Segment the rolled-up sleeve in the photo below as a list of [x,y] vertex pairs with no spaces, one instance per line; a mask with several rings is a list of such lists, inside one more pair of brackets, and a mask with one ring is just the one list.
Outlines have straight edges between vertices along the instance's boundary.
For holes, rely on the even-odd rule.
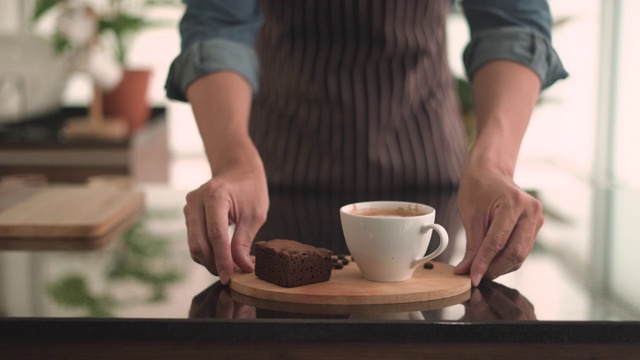
[[186,90],[197,79],[208,74],[219,71],[233,71],[244,77],[251,86],[255,94],[258,88],[259,67],[255,47],[255,41],[256,35],[262,23],[262,17],[257,0],[185,0],[186,10],[180,22],[181,51],[171,64],[165,86],[167,97],[175,100],[186,101]]
[[540,77],[543,90],[557,81],[566,78],[568,74],[563,65],[551,42],[551,28],[552,20],[549,6],[547,0],[463,0],[462,5],[469,24],[471,39],[464,52],[463,59],[467,75],[471,80],[476,71],[484,65],[494,60],[509,60],[525,65],[531,69]]

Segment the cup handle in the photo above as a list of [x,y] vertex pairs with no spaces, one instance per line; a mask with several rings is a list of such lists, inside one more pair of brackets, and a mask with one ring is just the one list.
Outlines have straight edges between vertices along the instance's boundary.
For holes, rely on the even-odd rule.
[[430,229],[435,230],[439,236],[440,240],[440,244],[436,250],[430,254],[418,259],[413,261],[412,268],[414,268],[431,260],[439,255],[447,248],[449,239],[447,231],[441,225],[437,224],[426,224],[422,227],[422,231],[426,232]]

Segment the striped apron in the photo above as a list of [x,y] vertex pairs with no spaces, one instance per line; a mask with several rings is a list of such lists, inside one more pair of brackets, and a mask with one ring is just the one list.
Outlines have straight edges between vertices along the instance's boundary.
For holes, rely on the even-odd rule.
[[277,0],[261,2],[265,23],[256,41],[261,67],[260,89],[254,100],[251,116],[250,133],[263,159],[270,187],[271,203],[268,220],[255,239],[289,238],[346,253],[337,208],[350,202],[381,199],[393,199],[428,203],[437,209],[437,221],[447,228],[453,240],[460,225],[456,204],[456,190],[466,150],[453,78],[448,65],[445,31],[449,0]]
[[261,66],[260,89],[254,99],[250,123],[250,133],[262,157],[271,188],[315,190],[331,189],[342,192],[374,193],[404,189],[440,189],[457,187],[466,150],[453,78],[448,65],[445,31],[449,0],[304,0],[273,0],[260,3],[265,20],[256,45]]

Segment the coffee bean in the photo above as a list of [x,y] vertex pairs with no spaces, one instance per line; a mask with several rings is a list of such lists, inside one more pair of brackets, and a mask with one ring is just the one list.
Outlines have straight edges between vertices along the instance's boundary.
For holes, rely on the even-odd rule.
[[341,260],[341,262],[343,265],[347,265],[349,264],[349,260],[345,258]]
[[433,269],[434,267],[434,265],[430,262],[428,262],[424,264],[423,267],[425,269]]
[[335,263],[333,266],[334,269],[338,269],[338,270],[343,268],[343,265],[340,263]]

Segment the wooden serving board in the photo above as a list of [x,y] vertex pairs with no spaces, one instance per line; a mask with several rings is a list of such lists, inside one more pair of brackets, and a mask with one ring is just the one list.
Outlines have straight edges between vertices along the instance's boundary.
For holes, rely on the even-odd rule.
[[234,273],[230,285],[232,290],[246,296],[266,300],[290,303],[328,305],[372,305],[395,304],[425,302],[455,297],[465,293],[472,287],[469,276],[453,275],[453,266],[437,262],[432,262],[435,266],[431,269],[418,268],[411,279],[400,282],[387,283],[370,281],[362,277],[356,263],[352,262],[339,270],[334,269],[330,281],[291,288],[284,288],[257,278],[254,273]]
[[106,187],[91,187],[76,185],[52,185],[47,187],[2,189],[0,195],[5,199],[13,199],[13,202],[4,201],[0,209],[0,242],[3,248],[32,250],[32,247],[45,248],[53,242],[64,242],[80,244],[89,241],[97,241],[111,235],[113,231],[139,218],[144,208],[144,196],[142,192]]

